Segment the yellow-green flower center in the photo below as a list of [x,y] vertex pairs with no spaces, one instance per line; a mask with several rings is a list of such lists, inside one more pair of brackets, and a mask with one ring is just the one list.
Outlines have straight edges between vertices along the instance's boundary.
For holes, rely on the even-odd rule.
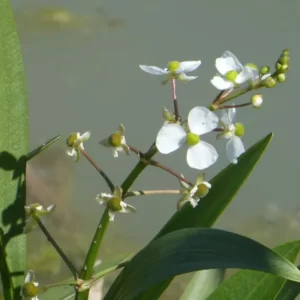
[[23,285],[23,287],[22,292],[24,297],[35,297],[37,295],[38,291],[38,287],[32,282],[28,282]]
[[167,66],[168,70],[172,73],[177,73],[175,72],[179,69],[180,65],[180,62],[178,61],[172,61],[170,62],[169,62]]
[[206,196],[208,194],[209,190],[208,186],[206,184],[202,183],[198,185],[198,188],[196,193],[198,197],[201,197],[199,198]]
[[121,203],[121,199],[117,197],[112,197],[107,203],[107,207],[111,210],[115,212],[121,211],[122,209]]
[[245,126],[241,123],[236,123],[235,126],[235,135],[239,137],[242,137],[244,134],[244,130],[245,132],[244,127]]
[[76,143],[78,139],[78,135],[77,133],[73,133],[67,138],[66,143],[68,147],[75,147],[76,145]]
[[258,70],[258,68],[255,64],[251,63],[247,63],[246,66],[251,67],[253,69]]
[[189,146],[193,146],[199,143],[200,139],[200,137],[199,136],[195,134],[190,132],[191,133],[188,133],[186,138],[186,142]]
[[234,82],[236,78],[238,75],[237,71],[233,70],[232,70],[228,72],[227,72],[225,76],[226,79],[232,82]]
[[120,147],[122,143],[122,137],[119,133],[115,133],[111,135],[108,140],[109,144],[113,147]]

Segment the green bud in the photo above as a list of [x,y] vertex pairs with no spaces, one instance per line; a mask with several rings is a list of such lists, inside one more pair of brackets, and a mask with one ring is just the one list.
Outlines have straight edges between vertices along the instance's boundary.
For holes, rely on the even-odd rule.
[[289,56],[290,52],[289,54],[289,49],[287,48],[288,49],[284,49],[282,53],[282,55],[287,56]]
[[108,141],[109,144],[113,147],[120,147],[122,143],[122,136],[117,132],[109,136]]
[[189,146],[193,146],[199,143],[200,139],[200,137],[199,136],[195,134],[190,132],[190,133],[187,134],[186,141],[188,145]]
[[196,193],[199,198],[205,197],[208,193],[209,191],[209,187],[204,183],[202,183],[197,186],[198,188]]
[[263,75],[270,73],[270,67],[268,66],[262,66],[260,70],[260,74]]
[[281,67],[279,71],[281,72],[279,73],[286,73],[289,67],[289,65],[288,64],[285,64],[281,65]]
[[245,128],[244,130],[244,125],[241,123],[235,123],[235,135],[239,137],[240,137],[244,136]]
[[279,83],[283,83],[286,79],[286,75],[283,73],[281,73],[277,75],[276,78]]
[[278,60],[279,63],[282,64],[288,64],[290,59],[289,57],[285,55],[281,55],[279,59]]
[[28,298],[32,298],[36,296],[37,296],[38,292],[38,288],[36,284],[33,282],[28,282],[24,284],[22,290],[22,294],[23,296]]
[[252,68],[253,69],[258,70],[258,68],[255,64],[251,63],[247,63],[246,66],[248,66]]
[[121,211],[122,209],[121,203],[121,199],[117,197],[113,197],[107,202],[107,206],[111,211],[116,212]]
[[278,71],[279,72],[281,68],[282,65],[278,62],[277,61],[275,67],[276,71]]
[[276,86],[276,80],[272,77],[270,76],[266,78],[263,82],[263,86],[265,86],[267,88],[272,88]]
[[236,78],[238,75],[237,71],[233,70],[228,72],[227,72],[226,76],[225,74],[226,79],[232,82],[234,82]]

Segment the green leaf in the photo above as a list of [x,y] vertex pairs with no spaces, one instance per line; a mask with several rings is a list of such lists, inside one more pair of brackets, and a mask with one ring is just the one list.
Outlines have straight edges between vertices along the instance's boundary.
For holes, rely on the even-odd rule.
[[[295,282],[289,281],[285,281],[285,282],[280,291],[278,295],[277,294],[275,300],[293,300],[297,297],[300,292],[300,284]],[[299,265],[298,268],[299,270]]]
[[27,154],[27,160],[29,160],[33,158],[39,154],[53,144],[61,137],[59,136],[57,136],[49,140],[45,143],[32,151],[31,152]]
[[265,272],[295,281],[300,282],[300,271],[290,262],[266,247],[255,241],[243,236],[217,229],[203,228],[189,228],[179,230],[168,234],[153,241],[135,256],[129,264],[124,269],[117,284],[110,289],[104,299],[125,300],[132,300],[149,287],[159,282],[180,274],[191,272],[198,270],[222,268],[238,268],[255,270]]
[[190,281],[180,299],[181,300],[204,300],[221,284],[224,279],[225,271],[224,269],[213,269],[211,270],[206,270],[200,271],[195,273],[191,281]]
[[[21,235],[24,221],[25,189],[25,169],[26,161],[24,158],[28,151],[28,112],[27,93],[25,85],[24,73],[20,46],[13,17],[11,6],[9,0],[2,0],[0,6],[0,102],[1,106],[0,115],[0,184],[1,188],[0,193],[0,208],[1,212],[0,221],[0,225],[3,231],[2,244],[1,252],[5,254],[7,267],[10,274],[6,274],[5,269],[1,263],[0,265],[3,288],[6,299],[20,299],[20,287],[23,283],[24,279],[24,275],[26,251],[26,240],[24,235]],[[12,276],[12,281],[2,280],[6,276]]]
[[[299,288],[299,284],[287,281],[285,279],[251,271],[240,271],[220,285],[206,300],[227,300],[231,299],[240,300],[262,300],[269,299],[267,300],[292,299],[290,298],[278,298],[278,294],[285,284],[289,286],[293,285]],[[294,262],[300,250],[300,241],[293,241],[274,248],[275,252]]]
[[[211,181],[212,187],[208,195],[202,199],[196,208],[193,208],[187,204],[178,212],[177,211],[158,234],[156,238],[162,236],[167,233],[183,228],[202,227],[211,227],[228,205],[249,175],[265,150],[274,134],[270,133],[263,139],[258,142],[249,149],[239,158],[238,164],[231,164],[214,177]],[[159,298],[159,297],[168,286],[173,279],[169,279],[168,282],[162,282],[152,287],[141,295],[135,300],[154,300]],[[119,284],[119,282],[122,272],[121,273],[111,288]]]

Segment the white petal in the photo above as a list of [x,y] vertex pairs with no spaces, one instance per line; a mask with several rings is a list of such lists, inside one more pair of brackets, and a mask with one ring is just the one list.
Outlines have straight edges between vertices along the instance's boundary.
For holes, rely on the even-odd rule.
[[200,141],[197,145],[190,147],[189,148],[187,152],[187,162],[190,167],[195,169],[202,170],[207,168],[216,162],[218,155],[216,150],[212,145],[207,143],[203,141]]
[[109,215],[109,221],[114,221],[114,211],[113,213],[110,209],[108,213]]
[[67,155],[72,156],[76,156],[76,154],[77,154],[75,149],[73,148],[70,150],[68,150],[66,151]]
[[270,73],[266,74],[261,77],[261,80],[265,80],[267,78],[272,74]]
[[171,153],[172,152],[178,149],[183,144],[184,144],[186,137],[186,133],[182,127],[180,125],[176,124],[167,124],[162,127],[158,133],[156,140],[156,146],[159,152],[165,154]]
[[216,114],[215,114],[205,107],[197,106],[199,107],[195,107],[189,112],[188,117],[188,125],[191,132],[195,134],[199,135],[210,132],[218,126],[218,122],[219,120]]
[[35,276],[34,272],[35,271],[29,270],[25,278],[25,279],[24,283],[33,282],[34,282],[35,278]]
[[[227,114],[228,114],[228,118],[230,123],[228,124],[233,124],[236,114],[236,108],[232,107],[234,108],[229,108]],[[231,104],[234,106],[234,103]]]
[[198,78],[198,76],[187,76],[186,74],[182,73],[178,76],[178,78],[179,80],[188,82]]
[[219,73],[224,76],[225,75],[230,71],[235,70],[236,70],[236,65],[233,58],[229,57],[225,58],[222,57],[218,58],[217,58],[215,62],[215,65]]
[[245,66],[245,67],[247,70],[251,75],[250,79],[253,81],[257,80],[258,78],[259,80],[259,71],[256,69],[249,66]]
[[217,89],[222,90],[226,90],[235,86],[234,85],[231,81],[228,81],[219,76],[214,76],[211,80],[211,82]]
[[225,51],[222,55],[222,57],[226,58],[231,57],[234,61],[235,66],[235,70],[242,70],[243,66],[237,58],[233,53],[229,51]]
[[241,72],[238,75],[235,80],[236,83],[241,84],[252,78],[252,71],[250,69],[252,68],[243,68]]
[[201,60],[197,60],[199,61],[189,61],[181,62],[179,68],[180,72],[184,73],[189,72],[191,72],[197,69],[201,64]]
[[229,161],[236,163],[237,161],[236,159],[243,153],[245,152],[245,149],[242,141],[240,137],[234,136],[227,142],[226,146],[226,150]]
[[135,213],[136,211],[135,207],[132,206],[122,201],[121,204],[122,208],[120,212],[119,210],[120,213]]
[[144,71],[153,75],[164,75],[170,73],[165,69],[163,69],[155,66],[139,65],[140,69]]
[[85,142],[86,141],[90,138],[91,134],[92,133],[88,131],[86,132],[81,135],[80,135],[79,139],[81,142]]

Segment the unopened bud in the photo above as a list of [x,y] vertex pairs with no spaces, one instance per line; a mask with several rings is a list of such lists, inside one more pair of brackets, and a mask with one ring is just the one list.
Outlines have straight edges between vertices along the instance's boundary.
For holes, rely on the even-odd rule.
[[257,95],[253,95],[251,99],[251,103],[254,108],[260,108],[262,106],[263,102],[263,98],[261,94],[255,94]]
[[286,79],[286,75],[283,73],[281,73],[277,75],[276,78],[279,83],[283,83]]
[[276,86],[276,80],[272,77],[270,76],[266,78],[263,82],[263,86],[265,86],[267,88],[272,88]]
[[261,66],[260,73],[262,75],[264,75],[270,73],[270,67],[268,66],[263,66],[262,68]]

